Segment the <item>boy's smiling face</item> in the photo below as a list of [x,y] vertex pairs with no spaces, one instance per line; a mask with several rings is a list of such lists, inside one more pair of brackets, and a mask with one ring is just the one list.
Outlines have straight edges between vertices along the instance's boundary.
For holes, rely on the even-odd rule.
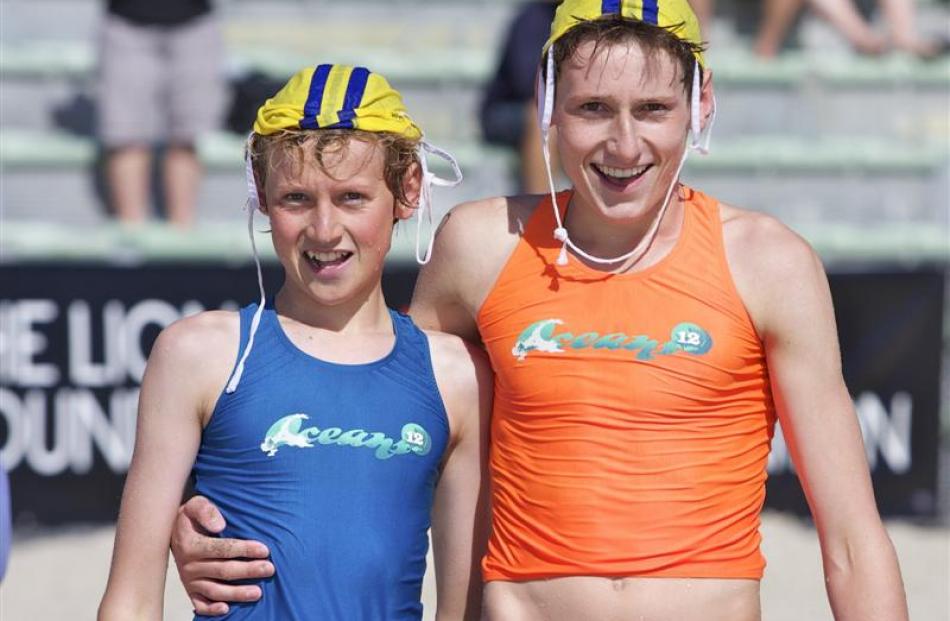
[[690,115],[688,99],[676,61],[667,53],[660,53],[650,60],[634,42],[603,45],[595,49],[594,41],[587,41],[561,66],[557,80],[557,94],[553,122],[557,129],[558,148],[563,168],[571,180],[580,203],[607,220],[638,219],[653,212],[662,201],[683,155]]
[[384,153],[375,140],[351,138],[340,146],[324,150],[322,167],[315,157],[312,140],[303,144],[303,160],[298,160],[290,151],[278,150],[272,153],[263,193],[265,200],[262,210],[269,216],[274,247],[286,273],[285,287],[294,298],[323,306],[336,306],[350,302],[361,303],[380,283],[385,256],[390,247],[394,220],[412,216],[412,209],[397,202],[384,181]]

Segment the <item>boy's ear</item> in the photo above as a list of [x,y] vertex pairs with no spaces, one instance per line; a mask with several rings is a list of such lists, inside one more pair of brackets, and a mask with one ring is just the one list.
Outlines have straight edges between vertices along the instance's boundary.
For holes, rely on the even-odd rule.
[[413,162],[407,171],[403,179],[403,192],[406,199],[406,203],[396,200],[395,217],[402,220],[412,217],[419,205],[422,188],[422,169],[418,162]]
[[255,178],[254,181],[255,189],[257,194],[259,209],[260,213],[267,215],[267,210],[266,195],[256,173],[253,173]]
[[714,104],[714,92],[712,80],[713,77],[711,69],[705,69],[703,72],[703,81],[700,96],[700,121],[701,129],[705,130],[712,114]]

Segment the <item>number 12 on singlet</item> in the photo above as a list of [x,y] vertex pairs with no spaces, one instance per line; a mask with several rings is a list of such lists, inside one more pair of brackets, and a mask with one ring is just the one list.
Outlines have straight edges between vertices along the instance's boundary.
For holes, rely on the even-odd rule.
[[712,346],[712,339],[708,333],[701,327],[693,323],[685,322],[675,326],[672,331],[672,340],[684,351],[691,354],[704,354],[710,350]]

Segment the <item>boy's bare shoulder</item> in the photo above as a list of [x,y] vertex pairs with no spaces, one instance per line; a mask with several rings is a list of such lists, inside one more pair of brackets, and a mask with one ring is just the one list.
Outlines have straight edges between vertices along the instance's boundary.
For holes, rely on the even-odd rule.
[[240,339],[240,320],[238,312],[214,310],[202,312],[179,320],[165,328],[159,335],[152,348],[149,360],[149,367],[162,366],[177,375],[188,377],[191,382],[207,381],[217,384],[222,376],[226,379],[234,366]]
[[[539,202],[537,195],[513,197],[497,197],[463,203],[453,208],[445,217],[436,236],[431,264],[424,267],[421,271],[413,306],[417,307],[417,300],[433,304],[438,300],[450,299],[464,308],[473,317],[516,246],[534,209]],[[451,324],[423,321],[427,325],[451,328]]]
[[800,299],[803,291],[817,291],[827,287],[826,279],[820,257],[806,240],[776,218],[765,214],[722,205],[723,236],[727,261],[734,283],[759,335],[764,338],[773,333],[777,318],[788,310],[788,299]]
[[810,269],[817,256],[810,244],[796,232],[773,216],[758,212],[721,204],[724,243],[733,268],[748,271],[754,271],[764,277],[786,275],[799,269]]
[[[160,353],[171,354],[183,361],[194,358],[204,360],[221,356],[228,350],[236,352],[240,337],[240,315],[234,311],[213,310],[199,313],[181,319],[166,327],[160,334],[152,350],[158,349]],[[232,362],[235,356],[231,356]]]
[[162,386],[161,391],[173,386],[192,395],[204,424],[233,370],[237,356],[240,339],[240,318],[236,311],[206,311],[180,320],[170,325],[160,333],[152,348],[146,371],[145,386]]
[[460,257],[470,256],[479,258],[479,264],[493,263],[507,255],[523,233],[531,215],[540,202],[540,197],[535,195],[486,198],[459,204],[448,212],[440,225],[436,241],[438,250],[442,253]]
[[520,195],[485,198],[462,203],[452,208],[445,217],[441,227],[451,230],[456,229],[462,234],[475,232],[471,237],[478,237],[481,232],[498,234],[506,232],[513,235],[520,235],[531,215],[540,202],[540,197],[536,195]]

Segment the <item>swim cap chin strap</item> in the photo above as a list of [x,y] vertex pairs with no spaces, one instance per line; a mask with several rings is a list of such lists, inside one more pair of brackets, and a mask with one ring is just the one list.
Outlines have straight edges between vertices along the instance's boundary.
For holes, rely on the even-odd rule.
[[575,244],[563,224],[557,201],[550,156],[549,137],[555,97],[555,72],[552,43],[546,53],[546,73],[544,80],[539,71],[538,82],[538,114],[542,143],[542,150],[549,186],[556,227],[553,233],[555,239],[562,244],[557,260],[557,265],[566,265],[568,261],[568,247],[580,256],[594,263],[607,265],[621,262],[632,258],[635,264],[651,246],[668,207],[672,193],[678,182],[680,174],[691,149],[703,155],[708,154],[711,137],[711,131],[716,117],[716,103],[713,99],[710,117],[704,132],[700,118],[700,97],[701,93],[700,74],[702,68],[697,60],[694,65],[694,70],[690,98],[690,132],[684,147],[684,151],[660,209],[647,233],[637,246],[629,252],[617,257],[609,258],[597,257],[586,252]]
[[245,168],[247,191],[247,196],[245,207],[248,215],[247,220],[247,228],[256,269],[260,295],[259,305],[253,316],[249,332],[249,337],[238,363],[225,389],[226,394],[233,393],[237,388],[244,371],[246,361],[252,349],[256,333],[259,326],[266,302],[266,296],[263,283],[262,268],[260,259],[254,236],[253,223],[254,215],[260,208],[259,196],[253,170],[251,154],[251,146],[254,133],[248,135],[245,151]]
[[[422,173],[422,183],[418,208],[415,216],[417,220],[415,252],[417,263],[421,265],[427,264],[431,258],[432,249],[434,244],[435,231],[433,226],[432,203],[431,189],[433,185],[443,187],[454,187],[463,181],[462,172],[455,158],[446,151],[423,140],[420,144],[417,153]],[[438,177],[428,169],[427,154],[433,154],[445,160],[452,169],[455,178],[450,180]],[[422,226],[424,216],[427,221],[431,230],[425,252],[421,254]]]

